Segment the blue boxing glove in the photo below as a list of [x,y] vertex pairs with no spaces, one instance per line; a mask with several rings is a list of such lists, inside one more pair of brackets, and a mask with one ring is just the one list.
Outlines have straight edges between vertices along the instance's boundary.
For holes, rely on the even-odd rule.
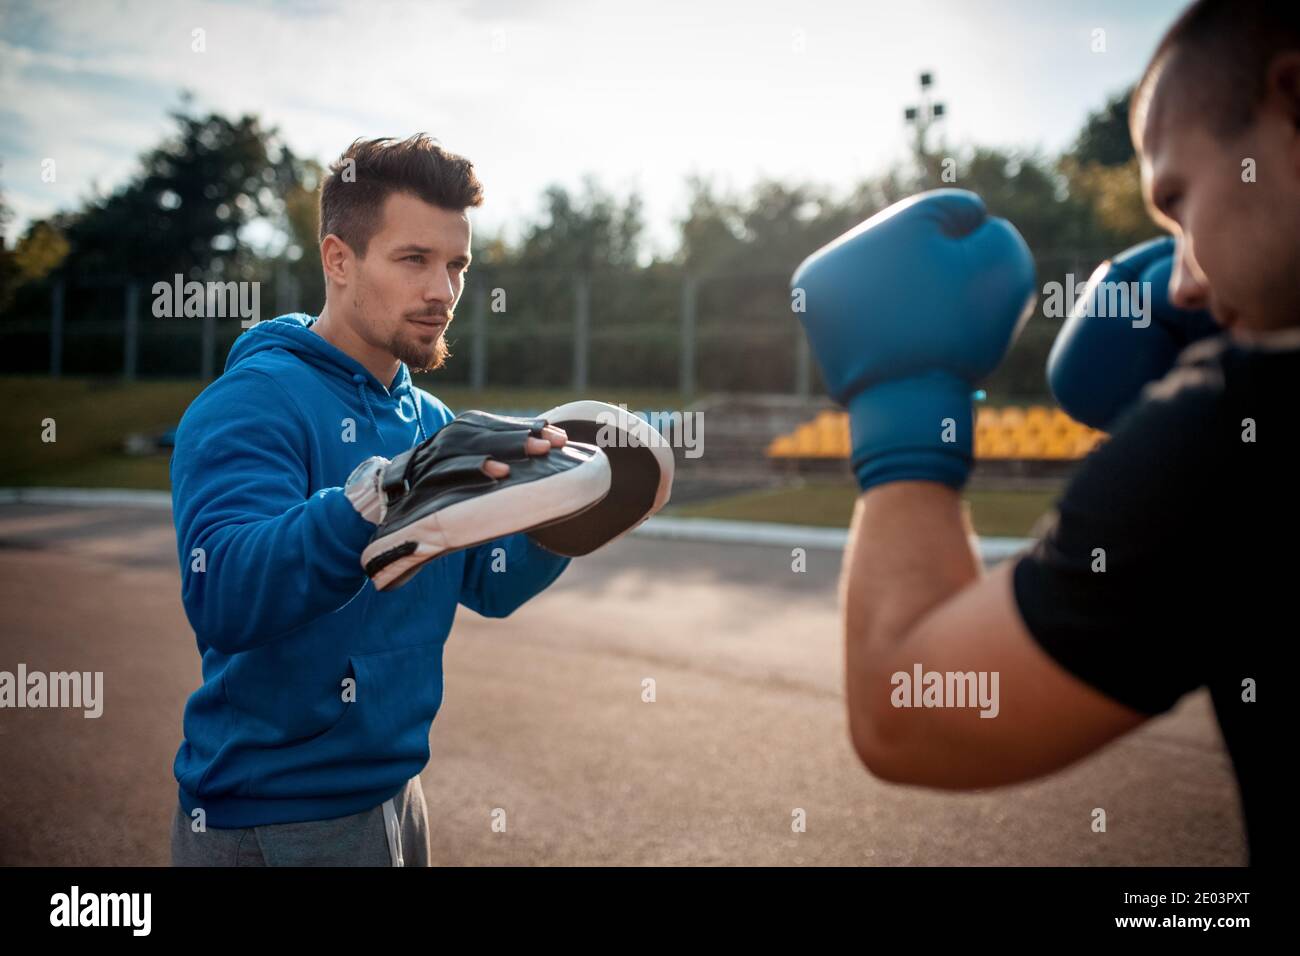
[[1181,310],[1169,302],[1168,289],[1176,244],[1168,237],[1142,243],[1099,265],[1055,341],[1048,360],[1047,375],[1052,394],[1069,416],[1094,428],[1109,430],[1121,413],[1135,402],[1144,386],[1163,377],[1173,366],[1179,353],[1191,343],[1221,331],[1208,312]]
[[792,279],[792,304],[801,319],[831,396],[849,410],[853,468],[861,489],[899,480],[930,480],[961,488],[971,469],[973,438],[972,388],[997,366],[1035,304],[1036,278],[1031,253],[1016,229],[1004,220],[990,217],[980,197],[965,190],[947,189],[924,193],[893,205],[815,252],[799,266]]

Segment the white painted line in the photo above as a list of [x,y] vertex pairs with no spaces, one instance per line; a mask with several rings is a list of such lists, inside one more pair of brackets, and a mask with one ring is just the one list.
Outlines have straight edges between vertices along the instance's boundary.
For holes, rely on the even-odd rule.
[[698,518],[678,518],[654,516],[634,531],[637,536],[722,543],[759,544],[786,547],[807,547],[842,551],[847,540],[847,531],[843,529],[771,523]]
[[[813,548],[842,551],[846,546],[848,534],[846,529],[699,518],[678,518],[654,516],[632,533],[643,537],[710,542]],[[986,562],[996,562],[1011,556],[1032,545],[1033,538],[984,537],[979,539],[981,557]]]
[[33,487],[29,488],[0,488],[0,503],[19,503],[79,507],[96,507],[113,506],[171,510],[171,497],[169,492],[133,489],[68,488]]
[[[847,544],[847,529],[700,518],[674,518],[657,515],[632,532],[640,537],[719,543],[797,547],[842,551]],[[171,510],[171,498],[169,492],[126,489],[35,488],[0,488],[0,504],[24,503],[73,507],[128,507]],[[984,537],[979,539],[981,557],[987,564],[1003,560],[1030,546],[1033,538]]]

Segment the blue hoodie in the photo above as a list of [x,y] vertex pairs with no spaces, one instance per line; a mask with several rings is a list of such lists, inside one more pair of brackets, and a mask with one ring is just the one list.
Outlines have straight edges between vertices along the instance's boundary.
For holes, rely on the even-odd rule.
[[352,508],[341,487],[354,466],[371,455],[393,457],[437,431],[454,417],[442,402],[413,385],[404,364],[388,389],[355,360],[309,330],[314,318],[296,313],[258,324],[235,341],[223,374],[194,401],[179,424],[171,467],[173,507],[185,607],[202,659],[203,684],[188,700],[174,771],[186,814],[202,806],[209,826],[224,828],[335,818],[377,806],[397,793],[429,760],[428,736],[443,697],[442,653],[459,602],[489,617],[504,617],[554,581],[569,563],[518,534],[431,561],[395,592],[377,593],[361,568],[359,557],[375,529]]

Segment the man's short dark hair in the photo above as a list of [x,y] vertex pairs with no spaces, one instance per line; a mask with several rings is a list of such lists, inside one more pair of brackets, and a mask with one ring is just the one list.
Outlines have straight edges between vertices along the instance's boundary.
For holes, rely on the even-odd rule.
[[483,187],[475,175],[472,163],[460,156],[446,151],[426,134],[420,133],[403,140],[384,138],[354,141],[331,166],[320,192],[320,240],[331,234],[338,236],[360,256],[364,256],[369,242],[379,228],[384,201],[392,193],[407,192],[430,204],[452,211],[459,211],[482,204]]
[[1300,5],[1292,0],[1199,0],[1188,7],[1164,35],[1135,90],[1130,113],[1130,126],[1144,119],[1153,85],[1162,72],[1172,71],[1179,93],[1205,121],[1210,131],[1221,139],[1231,139],[1243,132],[1253,121],[1257,107],[1264,98],[1268,66],[1277,54],[1287,50],[1300,50]]

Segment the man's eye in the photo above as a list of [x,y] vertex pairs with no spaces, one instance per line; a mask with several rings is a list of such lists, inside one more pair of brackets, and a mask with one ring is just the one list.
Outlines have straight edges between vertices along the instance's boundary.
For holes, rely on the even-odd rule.
[[418,254],[414,254],[403,258],[406,261],[423,262],[423,256]]

